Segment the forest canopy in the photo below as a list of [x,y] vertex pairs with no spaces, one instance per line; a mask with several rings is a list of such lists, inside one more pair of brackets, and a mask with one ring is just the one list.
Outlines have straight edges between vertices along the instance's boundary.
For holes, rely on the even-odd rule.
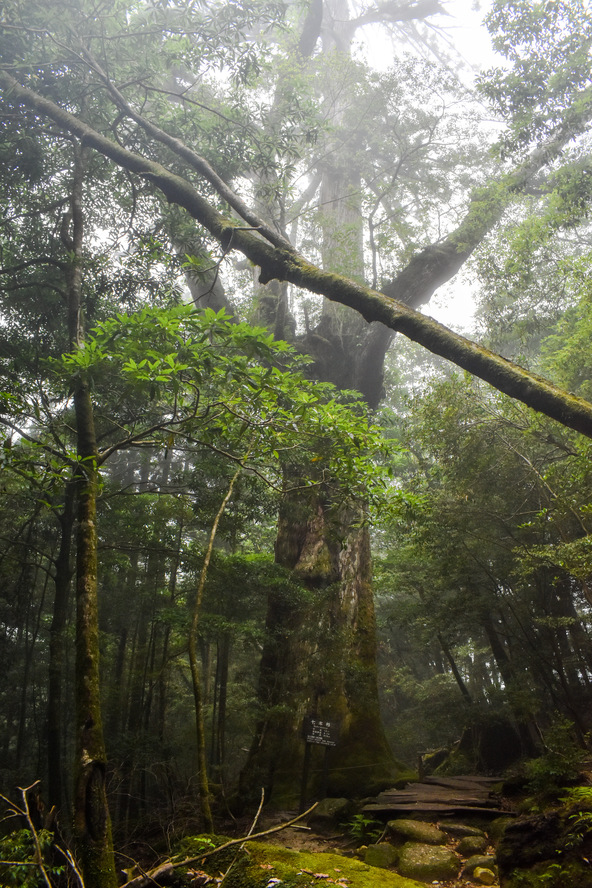
[[[210,831],[225,804],[243,811],[264,795],[278,805],[328,793],[363,797],[393,782],[422,750],[463,742],[468,767],[497,768],[485,741],[488,725],[504,725],[520,757],[540,753],[553,711],[583,747],[590,727],[590,453],[591,444],[589,227],[592,16],[584,0],[492,3],[485,20],[500,65],[474,76],[454,40],[456,5],[407,0],[361,6],[341,0],[294,2],[80,2],[8,0],[0,13],[0,321],[1,327],[0,658],[7,681],[0,692],[1,792],[37,781],[73,842],[87,888],[117,885],[113,845],[159,821],[179,832],[198,823]],[[478,307],[472,340],[424,314],[436,292],[469,287]],[[340,725],[328,770],[302,740],[302,719],[312,715]],[[373,57],[373,47],[386,46],[392,63]],[[305,757],[311,781],[301,787]]]

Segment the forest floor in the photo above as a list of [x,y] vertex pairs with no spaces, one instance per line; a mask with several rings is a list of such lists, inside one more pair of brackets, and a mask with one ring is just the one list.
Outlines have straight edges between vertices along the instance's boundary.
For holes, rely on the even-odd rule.
[[[360,846],[360,841],[352,837],[346,829],[336,830],[330,834],[320,833],[311,828],[295,826],[287,828],[269,836],[264,842],[301,852],[332,853],[364,860],[364,846]],[[442,888],[483,888],[483,883],[461,875],[455,879],[444,881],[433,881],[428,884]],[[283,821],[288,821],[297,816],[294,811],[275,812],[275,817],[264,817],[258,825],[257,830],[269,828]],[[459,840],[451,839],[448,845],[452,851]],[[487,853],[495,854],[495,847],[491,844],[487,849]],[[425,821],[437,826],[441,824],[437,821]],[[493,888],[499,884],[495,881]]]

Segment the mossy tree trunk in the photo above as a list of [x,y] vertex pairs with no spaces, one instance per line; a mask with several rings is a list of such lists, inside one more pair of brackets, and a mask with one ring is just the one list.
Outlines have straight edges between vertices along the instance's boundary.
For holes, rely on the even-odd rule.
[[[308,592],[301,601],[285,601],[272,594],[267,607],[267,641],[262,660],[259,693],[264,712],[241,782],[256,796],[258,780],[275,802],[292,800],[302,794],[365,795],[393,780],[396,770],[381,724],[377,684],[375,622],[369,536],[362,503],[345,506],[331,501],[318,489],[315,494],[286,492],[281,510],[276,547],[276,561],[292,570]],[[315,360],[311,371],[320,381],[329,381],[341,389],[357,389],[373,407],[378,404],[382,392],[383,360],[393,333],[380,325],[368,324],[357,312],[324,299],[318,324],[307,328],[301,347]],[[320,168],[319,224],[323,265],[360,282],[364,277],[363,229],[361,176],[346,149],[335,149],[331,160]],[[351,40],[347,27],[350,12],[347,0],[326,0],[325,9],[333,28],[323,33],[323,50],[348,64]],[[335,748],[311,745],[307,753],[308,787],[300,787],[305,747],[301,728],[306,714],[339,724],[339,736]],[[347,100],[339,81],[325,84],[328,113],[333,127],[341,126]]]
[[331,795],[365,795],[393,780],[395,766],[382,729],[377,694],[375,622],[371,583],[371,565],[368,529],[358,508],[333,505],[316,492],[313,496],[301,492],[287,494],[282,505],[276,548],[276,561],[292,570],[302,584],[302,596],[289,598],[280,592],[270,595],[267,616],[267,639],[261,663],[259,694],[263,712],[241,781],[243,798],[255,797],[261,786],[276,804],[293,804],[299,797],[305,746],[302,734],[303,717],[310,715],[336,723],[339,730],[337,745],[327,752],[321,745],[310,750],[310,780],[306,791],[310,798],[326,791]]
[[76,729],[75,752],[74,829],[76,846],[85,882],[85,888],[114,888],[118,884],[114,864],[110,818],[106,795],[106,757],[102,726],[99,678],[99,642],[97,588],[97,538],[96,505],[98,479],[96,446],[91,398],[88,383],[80,379],[74,396],[77,426],[79,467],[77,478],[78,520],[76,554]]
[[[76,554],[76,653],[75,708],[76,728],[74,778],[74,837],[86,888],[115,888],[118,884],[114,862],[110,817],[106,795],[106,757],[102,726],[99,675],[99,647],[97,573],[97,528],[96,509],[98,482],[98,455],[92,402],[88,380],[81,374],[73,381],[77,447],[77,466],[75,477],[77,508]],[[82,200],[85,168],[85,151],[74,142],[75,162],[71,201],[71,236],[64,228],[63,237],[72,258],[68,278],[68,327],[71,348],[79,348],[83,340],[82,318],[82,275],[84,220]]]

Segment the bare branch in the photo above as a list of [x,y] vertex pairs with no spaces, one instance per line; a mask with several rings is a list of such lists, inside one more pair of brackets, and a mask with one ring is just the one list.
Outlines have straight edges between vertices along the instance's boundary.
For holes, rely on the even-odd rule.
[[211,850],[196,856],[179,861],[168,861],[151,871],[141,876],[135,878],[125,883],[121,888],[144,888],[160,874],[197,863],[231,847],[244,844],[283,830],[289,827],[308,816],[317,806],[318,801],[306,811],[290,821],[257,833],[252,833],[247,836],[231,840]]

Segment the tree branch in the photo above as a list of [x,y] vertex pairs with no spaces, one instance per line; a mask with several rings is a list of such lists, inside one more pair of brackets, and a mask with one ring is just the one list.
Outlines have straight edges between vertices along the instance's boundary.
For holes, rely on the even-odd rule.
[[178,862],[168,861],[153,870],[131,880],[125,883],[121,888],[142,888],[152,882],[158,874],[170,874],[172,870],[198,863],[215,854],[234,846],[243,844],[249,841],[253,841],[290,827],[310,814],[317,807],[318,801],[306,811],[290,821],[257,833],[251,833],[247,836],[231,840],[209,851],[205,851],[201,854]]
[[83,53],[88,63],[103,81],[117,107],[144,129],[146,133],[172,151],[214,187],[216,191],[245,222],[254,228],[274,246],[283,247],[289,246],[288,242],[276,231],[272,229],[250,209],[216,172],[207,161],[179,139],[168,134],[134,109],[120,92],[87,49],[83,48]]
[[0,85],[5,89],[5,101],[20,103],[53,121],[120,166],[149,180],[169,201],[182,207],[229,251],[236,248],[261,269],[260,280],[263,285],[274,279],[283,280],[357,310],[368,322],[379,321],[490,384],[500,391],[572,429],[592,438],[592,404],[563,390],[551,383],[452,331],[409,307],[406,302],[416,303],[452,277],[499,219],[512,194],[524,186],[532,174],[558,156],[562,148],[592,118],[592,89],[585,91],[574,102],[574,110],[566,114],[565,124],[520,167],[497,184],[481,190],[473,199],[463,222],[446,240],[419,253],[382,293],[338,275],[319,269],[290,247],[275,247],[255,233],[221,214],[204,199],[187,180],[171,172],[161,165],[128,150],[110,140],[53,102],[20,84],[5,70],[0,70]]

